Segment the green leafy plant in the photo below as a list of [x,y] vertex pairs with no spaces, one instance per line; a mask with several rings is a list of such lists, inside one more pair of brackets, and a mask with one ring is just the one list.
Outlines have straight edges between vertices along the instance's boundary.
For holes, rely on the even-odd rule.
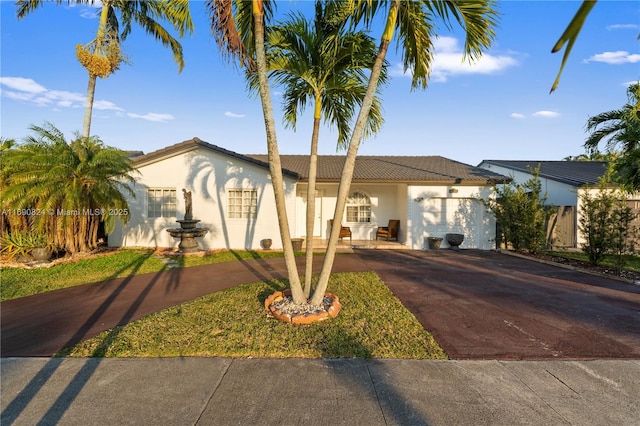
[[26,257],[30,255],[32,250],[38,248],[44,248],[54,252],[56,247],[52,242],[48,240],[45,234],[35,231],[13,232],[0,237],[0,253],[6,254],[10,259],[14,259],[22,257]]
[[612,168],[602,177],[596,191],[586,187],[580,196],[580,208],[581,212],[579,224],[579,229],[585,239],[582,249],[587,255],[591,264],[596,265],[600,264],[606,254],[614,255],[614,267],[619,274],[625,263],[625,255],[634,253],[635,249],[633,243],[637,233],[632,224],[636,216],[626,202],[626,197],[623,191],[618,187],[612,187]]
[[533,253],[537,252],[544,248],[547,242],[546,235],[546,224],[554,210],[545,205],[547,196],[542,194],[542,187],[539,178],[539,168],[532,170],[533,177],[522,184],[510,182],[511,183],[495,187],[496,199],[484,200],[484,204],[494,214],[499,227],[496,237],[499,243],[504,243],[516,250],[527,250]]
[[620,275],[625,265],[625,255],[635,253],[634,239],[637,234],[637,229],[631,225],[636,215],[630,207],[622,199],[617,201],[611,214],[612,220],[612,227],[610,235],[610,251],[614,258],[614,266],[617,274]]

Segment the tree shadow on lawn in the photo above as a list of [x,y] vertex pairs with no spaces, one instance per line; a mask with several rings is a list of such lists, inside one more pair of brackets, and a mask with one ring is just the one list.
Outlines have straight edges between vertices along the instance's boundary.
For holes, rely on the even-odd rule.
[[[88,337],[87,334],[127,286],[132,278],[144,263],[153,253],[149,252],[114,273],[109,279],[114,279],[127,270],[131,270],[130,274],[118,285],[96,310],[63,346],[62,350],[47,362],[18,395],[5,407],[0,416],[0,424],[13,424],[27,406],[55,373],[64,359],[58,356],[64,356],[66,349],[71,347]],[[101,363],[101,359],[88,359],[72,379],[41,419],[39,424],[57,424],[97,369]],[[164,271],[169,268],[165,265],[146,285],[124,314],[118,323],[123,324],[130,322],[136,311]],[[102,345],[94,352],[94,356],[100,356],[98,352],[115,339],[122,328],[116,326],[105,338]],[[174,269],[170,277],[169,285],[178,279],[179,269]]]

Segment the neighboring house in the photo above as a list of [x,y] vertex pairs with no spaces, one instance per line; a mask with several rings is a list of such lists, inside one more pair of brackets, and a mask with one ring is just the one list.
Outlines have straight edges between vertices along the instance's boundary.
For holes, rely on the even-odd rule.
[[[478,167],[507,176],[511,177],[515,183],[523,183],[533,177],[532,170],[539,167],[539,176],[542,187],[542,192],[547,194],[546,204],[558,207],[558,213],[551,219],[548,234],[554,246],[571,248],[580,247],[584,240],[579,229],[581,195],[586,191],[596,192],[601,177],[606,173],[608,162],[558,161],[518,161],[496,160],[483,160]],[[640,194],[629,195],[628,203],[630,207],[640,213]]]
[[[203,249],[259,249],[261,239],[273,239],[273,248],[282,248],[274,199],[266,155],[246,155],[233,152],[195,138],[133,159],[140,174],[136,176],[135,199],[129,200],[130,210],[129,222],[109,235],[109,246],[175,247],[179,243],[165,231],[171,227],[179,227],[175,220],[184,218],[183,188],[192,193],[194,219],[202,220],[199,225],[210,230],[199,242]],[[506,176],[437,156],[358,156],[342,224],[351,228],[353,240],[374,240],[377,226],[386,226],[390,219],[400,219],[399,241],[411,249],[424,249],[427,236],[444,237],[446,233],[464,233],[463,248],[490,249],[494,247],[495,227],[493,216],[479,200],[494,196],[493,184],[507,181]],[[281,155],[285,184],[286,205],[292,238],[305,236],[306,198],[309,157],[304,155]],[[345,156],[319,156],[318,167],[316,214],[314,238],[327,239],[329,234],[329,220],[333,218],[338,187]]]

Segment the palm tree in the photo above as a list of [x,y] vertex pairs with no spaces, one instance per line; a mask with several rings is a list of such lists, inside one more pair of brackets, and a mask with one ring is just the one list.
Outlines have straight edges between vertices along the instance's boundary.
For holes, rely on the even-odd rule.
[[585,129],[591,133],[584,144],[585,148],[589,150],[598,150],[598,146],[605,141],[607,149],[612,150],[620,149],[626,151],[633,149],[640,143],[640,121],[636,114],[637,105],[640,100],[640,83],[633,83],[627,89],[628,102],[622,108],[598,114],[589,118]]
[[25,143],[3,153],[2,174],[10,176],[3,189],[3,201],[13,210],[26,210],[34,213],[29,217],[29,226],[46,233],[55,244],[70,253],[85,251],[96,247],[99,222],[104,221],[106,233],[113,230],[116,218],[126,223],[128,216],[128,205],[124,194],[134,197],[131,185],[135,183],[131,173],[135,171],[126,153],[118,149],[105,146],[97,137],[87,138],[79,137],[67,144],[62,132],[47,122],[43,127],[30,126],[34,134],[28,137]]
[[[320,306],[323,298],[334,261],[340,226],[352,177],[358,150],[373,103],[384,64],[387,50],[397,27],[402,48],[405,69],[413,69],[412,87],[426,87],[433,53],[433,40],[435,33],[432,20],[434,16],[441,17],[449,27],[452,18],[466,30],[465,55],[472,59],[480,57],[483,49],[488,48],[493,40],[497,14],[492,0],[465,1],[408,1],[392,0],[384,2],[373,2],[361,0],[328,2],[327,8],[338,17],[352,15],[356,24],[362,19],[369,25],[374,16],[386,6],[386,23],[364,98],[350,139],[342,177],[339,185],[333,225],[320,277],[315,291],[309,303]],[[268,70],[265,53],[265,6],[272,3],[261,0],[253,0],[248,7],[247,2],[227,0],[207,0],[207,6],[211,14],[213,32],[222,50],[246,65],[255,67],[257,73],[267,136],[268,155],[283,246],[294,303],[300,303],[305,300],[297,274],[285,209],[281,164],[278,151],[268,79]],[[254,21],[248,20],[249,7]]]
[[490,46],[495,36],[493,28],[497,25],[497,13],[492,0],[469,1],[430,1],[426,0],[412,1],[391,0],[383,2],[358,1],[349,3],[337,2],[333,3],[337,8],[353,5],[351,12],[354,24],[358,24],[362,19],[368,27],[375,16],[386,8],[386,18],[376,60],[371,72],[368,89],[360,110],[349,144],[338,191],[331,233],[323,265],[316,289],[310,303],[314,305],[320,304],[327,287],[336,250],[342,216],[344,212],[359,147],[364,132],[364,128],[379,80],[388,48],[397,30],[398,43],[402,49],[404,69],[413,71],[412,88],[426,88],[433,58],[433,41],[436,36],[434,25],[434,18],[441,18],[447,27],[451,27],[451,21],[455,20],[465,31],[466,35],[464,50],[465,57],[473,60],[482,56],[482,51]]
[[640,83],[635,83],[628,86],[627,93],[628,102],[622,107],[618,109],[601,113],[589,118],[587,122],[586,128],[590,133],[584,144],[585,149],[591,152],[599,152],[598,146],[604,141],[607,151],[612,152],[617,152],[617,156],[614,162],[614,170],[616,174],[616,180],[628,189],[633,190],[640,189],[640,142],[640,117],[638,117],[638,106],[640,102]]
[[[184,62],[181,44],[157,21],[159,19],[168,21],[178,33],[179,37],[193,30],[188,0],[102,0],[100,18],[95,39],[85,46],[80,45],[76,46],[77,57],[81,64],[87,69],[89,76],[82,136],[86,138],[90,137],[90,129],[95,90],[97,77],[105,78],[117,70],[125,58],[122,54],[120,45],[130,33],[134,22],[140,26],[150,35],[172,50],[174,58],[181,72],[184,66]],[[16,3],[18,19],[23,18],[44,4],[44,0],[18,0]],[[93,4],[94,0],[67,0],[67,3]],[[61,4],[64,0],[56,0],[56,4]],[[121,22],[118,21],[117,12],[119,12]]]
[[608,151],[604,153],[596,150],[588,150],[587,152],[577,155],[564,157],[562,161],[569,161],[584,162],[595,161],[600,162],[604,161],[609,162],[614,161],[618,154],[615,152]]
[[284,182],[275,126],[275,122],[269,84],[265,47],[265,22],[271,19],[273,11],[273,3],[267,0],[253,0],[249,1],[237,0],[207,0],[205,6],[210,15],[212,33],[221,50],[230,60],[237,59],[241,65],[254,72],[258,82],[258,87],[264,119],[267,143],[267,150],[270,173],[273,188],[278,222],[292,298],[295,303],[302,304],[306,299],[300,281],[295,260],[285,203]]
[[[3,165],[4,158],[3,156],[4,152],[12,149],[15,144],[15,139],[0,137],[0,194],[2,194],[7,187],[9,178],[11,174]],[[10,217],[7,213],[7,205],[5,202],[5,197],[1,197],[0,202],[0,207],[2,210],[2,214],[0,214],[0,237],[3,236],[6,230],[11,227]]]
[[[345,148],[350,132],[351,121],[357,106],[361,104],[367,87],[366,71],[372,67],[375,58],[376,48],[374,41],[363,32],[346,31],[344,22],[328,21],[333,16],[327,16],[321,2],[317,1],[314,20],[311,24],[301,13],[293,14],[287,22],[272,28],[267,41],[267,62],[270,76],[276,84],[285,87],[283,103],[285,126],[296,129],[297,115],[305,109],[307,102],[313,105],[314,121],[311,140],[307,195],[306,226],[306,259],[304,292],[306,299],[310,297],[313,259],[313,235],[315,215],[318,144],[321,120],[336,126],[338,130],[338,147]],[[377,132],[383,122],[379,97],[373,103],[365,131],[365,136]],[[247,72],[251,89],[257,89],[257,83],[255,73]],[[384,69],[381,81],[386,81],[386,74]]]

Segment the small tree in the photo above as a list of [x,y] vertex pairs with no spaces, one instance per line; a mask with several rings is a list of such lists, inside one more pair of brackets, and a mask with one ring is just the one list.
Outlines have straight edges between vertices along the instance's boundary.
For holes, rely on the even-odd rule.
[[581,204],[581,213],[579,227],[585,238],[586,242],[581,249],[587,254],[591,264],[596,265],[600,263],[606,254],[613,254],[616,273],[620,273],[624,265],[624,255],[635,252],[633,242],[637,232],[632,226],[635,215],[628,205],[623,191],[619,188],[611,188],[612,176],[612,168],[602,177],[598,186],[598,190],[595,194],[587,188],[580,196]]
[[636,215],[625,200],[617,200],[612,213],[612,227],[610,235],[611,242],[610,247],[611,254],[614,256],[614,266],[617,274],[620,275],[625,264],[625,255],[635,253],[634,240],[637,234],[637,230],[631,225]]
[[596,196],[592,195],[589,191],[584,191],[580,197],[581,201],[581,213],[579,223],[579,230],[584,235],[586,242],[582,245],[582,249],[587,255],[591,264],[596,265],[600,263],[607,251],[608,247],[609,231],[612,227],[612,218],[611,213],[614,203],[614,197],[611,191],[607,190],[601,183],[600,190]]
[[527,250],[534,253],[545,247],[546,243],[546,224],[553,210],[545,207],[547,195],[542,195],[542,187],[539,178],[539,167],[532,170],[533,177],[522,184],[512,182],[495,188],[496,194],[496,199],[485,200],[484,203],[494,215],[499,226],[497,237],[498,243],[504,243],[511,246],[515,250]]

